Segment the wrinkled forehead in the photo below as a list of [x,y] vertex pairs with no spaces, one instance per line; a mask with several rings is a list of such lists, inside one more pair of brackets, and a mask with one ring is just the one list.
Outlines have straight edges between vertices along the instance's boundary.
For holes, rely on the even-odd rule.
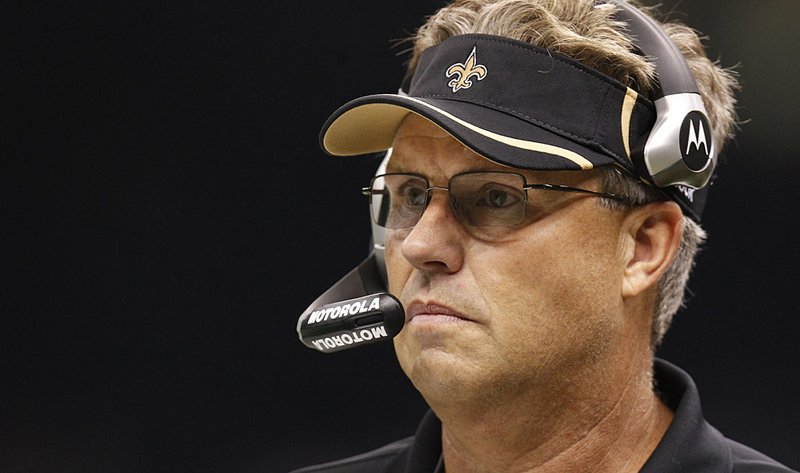
[[429,120],[413,113],[409,113],[399,127],[392,144],[392,153],[386,170],[397,172],[419,172],[423,169],[431,169],[435,168],[469,170],[484,169],[491,170],[505,168],[512,169],[507,166],[496,163],[482,156],[463,144],[445,130]]

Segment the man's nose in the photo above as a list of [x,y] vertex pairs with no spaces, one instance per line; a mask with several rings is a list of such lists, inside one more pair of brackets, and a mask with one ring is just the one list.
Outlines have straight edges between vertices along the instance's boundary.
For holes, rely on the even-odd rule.
[[427,206],[419,220],[403,241],[401,247],[402,253],[411,265],[423,271],[430,272],[454,272],[459,270],[463,262],[463,239],[465,235],[464,229],[456,218],[450,205],[449,193],[434,190]]

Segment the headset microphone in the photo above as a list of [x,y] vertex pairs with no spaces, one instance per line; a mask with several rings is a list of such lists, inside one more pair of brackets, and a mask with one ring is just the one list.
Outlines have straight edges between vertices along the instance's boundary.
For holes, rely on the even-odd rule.
[[382,242],[375,242],[368,257],[315,300],[297,320],[297,332],[301,342],[306,346],[324,353],[334,352],[363,345],[392,339],[403,327],[405,320],[404,308],[398,299],[386,291],[384,279],[377,260],[382,260],[383,246]]
[[363,345],[393,338],[401,330],[404,323],[404,313],[401,303],[389,293],[376,293],[365,296],[310,307],[298,321],[297,329],[302,343],[308,347],[327,353]]
[[[297,332],[301,342],[308,347],[326,353],[334,352],[371,343],[391,340],[403,327],[405,320],[405,312],[400,301],[386,291],[386,271],[384,259],[385,230],[372,222],[372,246],[369,256],[316,299],[300,316],[297,323]],[[389,149],[383,156],[376,174],[384,173],[391,151]]]

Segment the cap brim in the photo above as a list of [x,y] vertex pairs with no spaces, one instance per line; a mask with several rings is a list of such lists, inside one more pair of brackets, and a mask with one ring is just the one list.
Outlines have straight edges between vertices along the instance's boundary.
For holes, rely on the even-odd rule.
[[455,100],[420,98],[397,94],[377,94],[354,99],[341,107],[325,122],[320,135],[320,144],[327,153],[338,156],[348,156],[379,152],[390,148],[402,122],[409,113],[414,113],[431,121],[473,151],[493,161],[514,167],[541,170],[584,170],[615,163],[613,158],[546,129],[504,112],[472,103]]

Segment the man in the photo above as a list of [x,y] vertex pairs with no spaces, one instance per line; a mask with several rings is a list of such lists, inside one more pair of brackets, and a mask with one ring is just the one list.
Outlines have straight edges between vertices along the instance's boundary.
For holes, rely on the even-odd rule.
[[[660,44],[663,34],[650,27],[651,16],[624,3],[587,0],[457,0],[433,14],[416,33],[408,78],[401,93],[364,97],[342,106],[325,124],[321,137],[324,150],[333,155],[354,155],[391,150],[385,169],[368,187],[375,223],[385,229],[385,265],[389,290],[405,308],[405,324],[393,341],[400,365],[431,408],[414,436],[358,456],[300,470],[304,472],[667,472],[774,472],[790,470],[760,453],[728,439],[703,420],[696,389],[686,372],[653,356],[680,305],[696,252],[706,237],[700,222],[718,151],[735,130],[735,75],[707,59],[696,33],[682,24],[662,25],[675,46]],[[677,101],[688,107],[666,138],[653,138]],[[676,63],[664,63],[674,47],[682,58]],[[659,147],[679,149],[676,157],[660,154]]]

